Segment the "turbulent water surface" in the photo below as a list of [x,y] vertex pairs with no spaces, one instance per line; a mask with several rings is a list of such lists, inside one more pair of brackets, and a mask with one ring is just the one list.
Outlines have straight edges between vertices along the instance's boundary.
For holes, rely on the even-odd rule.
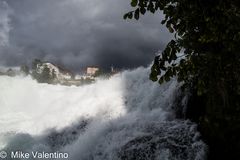
[[[118,74],[107,80],[99,80],[94,84],[77,87],[73,86],[69,87],[57,85],[39,84],[29,77],[25,78],[19,77],[14,78],[2,76],[0,78],[0,149],[5,151],[10,154],[14,151],[33,152],[31,151],[46,152],[55,152],[68,153],[68,159],[75,160],[166,160],[200,160],[205,158],[206,146],[199,137],[199,133],[196,130],[196,125],[188,121],[177,120],[172,109],[174,105],[174,100],[178,93],[178,83],[174,80],[161,86],[155,84],[148,80],[148,69],[144,68],[139,68],[132,71],[128,71]],[[8,157],[5,159],[12,159]]]

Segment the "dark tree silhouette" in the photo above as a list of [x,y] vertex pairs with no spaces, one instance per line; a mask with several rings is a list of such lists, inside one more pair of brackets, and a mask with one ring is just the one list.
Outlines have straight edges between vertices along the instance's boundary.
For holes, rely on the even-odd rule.
[[[170,41],[161,55],[155,57],[151,71],[150,80],[157,81],[161,84],[166,81],[169,81],[172,77],[176,76],[180,82],[183,82],[183,89],[190,89],[193,95],[188,117],[197,122],[201,132],[210,147],[209,159],[235,159],[240,157],[240,77],[240,4],[238,0],[232,0],[228,1],[224,0],[131,0],[131,4],[134,10],[129,12],[124,15],[125,20],[134,18],[137,20],[148,11],[154,13],[161,10],[166,17],[161,21],[168,28],[169,32],[173,33],[175,38]],[[201,112],[201,114],[195,114],[193,113]],[[201,106],[198,104],[201,100]]]

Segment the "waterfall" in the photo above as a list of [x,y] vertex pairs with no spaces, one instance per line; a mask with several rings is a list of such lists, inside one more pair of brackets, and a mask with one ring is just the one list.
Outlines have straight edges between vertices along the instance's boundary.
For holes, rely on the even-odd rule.
[[175,79],[162,85],[152,82],[148,79],[149,69],[140,67],[134,70],[128,70],[113,76],[109,79],[100,79],[94,84],[76,87],[77,86],[68,86],[40,84],[28,77],[11,77],[1,76],[0,79],[0,150],[5,150],[8,154],[7,159],[11,159],[10,154],[14,151],[21,151],[25,153],[38,152],[44,152],[67,153],[70,160],[175,160],[200,160],[205,159],[207,147],[201,139],[196,124],[186,120],[176,119],[174,109],[174,102],[178,94],[179,85]]

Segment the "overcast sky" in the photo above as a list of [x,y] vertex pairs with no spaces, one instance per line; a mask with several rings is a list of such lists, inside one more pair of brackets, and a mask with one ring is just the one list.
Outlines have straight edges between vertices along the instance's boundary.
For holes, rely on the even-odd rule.
[[118,68],[131,68],[143,65],[144,66],[148,65],[152,61],[155,54],[158,50],[162,50],[170,38],[167,30],[160,23],[162,15],[158,14],[154,15],[150,13],[143,17],[139,21],[133,20],[123,20],[123,14],[132,9],[129,4],[131,0],[0,0],[0,66],[14,66],[24,64],[30,64],[32,60],[36,58],[53,62],[64,65],[67,68],[77,71],[84,67],[91,65],[107,68],[112,65]]

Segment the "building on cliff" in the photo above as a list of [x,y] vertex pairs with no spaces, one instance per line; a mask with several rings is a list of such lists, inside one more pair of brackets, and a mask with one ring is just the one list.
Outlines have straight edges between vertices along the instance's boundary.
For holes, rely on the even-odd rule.
[[99,70],[99,68],[97,67],[87,67],[87,68],[86,72],[87,76],[95,76],[96,74]]

